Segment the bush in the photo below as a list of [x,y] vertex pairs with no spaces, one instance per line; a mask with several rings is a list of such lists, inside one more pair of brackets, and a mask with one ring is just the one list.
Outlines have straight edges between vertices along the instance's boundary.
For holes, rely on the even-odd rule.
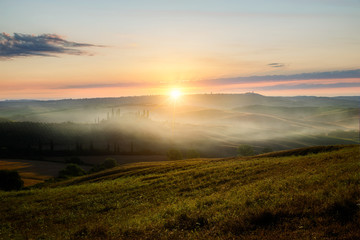
[[0,189],[3,190],[7,191],[16,190],[20,190],[23,186],[24,182],[22,181],[20,176],[18,172],[17,171],[5,170],[0,170]]
[[117,167],[117,163],[116,160],[111,158],[107,158],[102,164],[106,169],[115,167],[116,165]]
[[103,163],[99,164],[96,165],[91,168],[89,172],[91,173],[96,172],[102,171],[117,166],[117,164],[116,160],[111,158],[107,158]]
[[169,160],[179,160],[183,159],[182,153],[178,150],[176,149],[171,149],[167,152],[167,156]]
[[62,178],[77,176],[81,176],[86,174],[85,170],[84,170],[77,165],[72,163],[73,164],[68,164],[65,169],[61,170],[59,173],[59,177]]
[[250,156],[255,155],[255,153],[253,147],[249,145],[240,145],[237,150],[239,156]]

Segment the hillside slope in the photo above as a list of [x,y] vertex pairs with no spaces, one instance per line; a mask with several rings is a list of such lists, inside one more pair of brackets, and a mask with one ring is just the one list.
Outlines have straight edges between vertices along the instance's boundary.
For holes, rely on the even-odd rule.
[[360,214],[359,209],[360,191],[359,187],[360,181],[359,146],[336,146],[299,149],[250,157],[219,159],[194,159],[170,162],[140,163],[119,167],[106,171],[57,183],[51,183],[40,188],[8,193],[0,192],[0,239],[245,239],[360,239]]

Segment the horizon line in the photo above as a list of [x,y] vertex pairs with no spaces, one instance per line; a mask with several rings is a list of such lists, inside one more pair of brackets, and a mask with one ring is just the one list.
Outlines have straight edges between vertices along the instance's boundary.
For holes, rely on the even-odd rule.
[[[76,98],[50,98],[38,99],[34,98],[34,99],[29,98],[19,99],[0,99],[0,102],[11,102],[32,101],[39,101],[43,102],[48,101],[55,101],[76,100],[82,100],[103,99],[114,99],[121,98],[142,97],[156,97],[169,96],[166,94],[150,94],[148,95],[130,95],[120,96],[98,97],[86,97],[80,98],[82,97]],[[360,97],[360,93],[359,95],[337,95],[333,96],[321,95],[278,95],[266,95],[254,92],[235,93],[210,92],[207,92],[203,93],[190,93],[182,94],[183,96],[194,95],[244,95],[249,94],[258,95],[266,97],[282,97],[286,98],[297,97],[307,97],[328,98],[351,97]]]

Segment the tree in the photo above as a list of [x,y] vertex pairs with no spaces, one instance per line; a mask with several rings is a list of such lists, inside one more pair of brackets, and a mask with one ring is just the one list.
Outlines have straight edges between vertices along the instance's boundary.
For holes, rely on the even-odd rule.
[[24,182],[22,181],[20,176],[17,171],[5,170],[0,170],[0,189],[3,190],[7,191],[16,190],[20,190],[23,186]]
[[77,176],[81,176],[86,174],[85,170],[84,170],[77,165],[72,163],[73,164],[68,164],[65,169],[61,170],[59,173],[59,177],[62,178]]
[[237,150],[239,156],[251,156],[255,154],[253,147],[249,145],[240,145]]

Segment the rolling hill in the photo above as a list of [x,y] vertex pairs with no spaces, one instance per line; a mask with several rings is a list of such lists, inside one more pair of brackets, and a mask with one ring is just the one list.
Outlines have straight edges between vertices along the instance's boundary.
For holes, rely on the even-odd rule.
[[343,146],[315,147],[276,152],[250,157],[241,157],[210,159],[192,159],[169,162],[159,162],[130,164],[100,172],[59,182],[49,182],[36,188],[14,192],[0,192],[0,239],[7,239],[316,239],[360,239],[360,185],[359,145],[354,145]]
[[25,100],[0,102],[0,156],[11,157],[19,153],[37,155],[42,149],[55,150],[48,154],[60,155],[56,151],[71,151],[81,154],[81,149],[88,154],[94,153],[121,154],[134,150],[138,153],[151,151],[164,155],[170,148],[177,148],[182,150],[197,149],[203,157],[226,157],[235,155],[237,146],[244,144],[252,145],[259,154],[266,146],[276,151],[307,146],[341,144],[359,144],[359,97],[272,97],[251,93],[245,94],[206,94],[184,95],[175,103],[166,96],[147,96],[89,99],[74,99],[43,101]]

